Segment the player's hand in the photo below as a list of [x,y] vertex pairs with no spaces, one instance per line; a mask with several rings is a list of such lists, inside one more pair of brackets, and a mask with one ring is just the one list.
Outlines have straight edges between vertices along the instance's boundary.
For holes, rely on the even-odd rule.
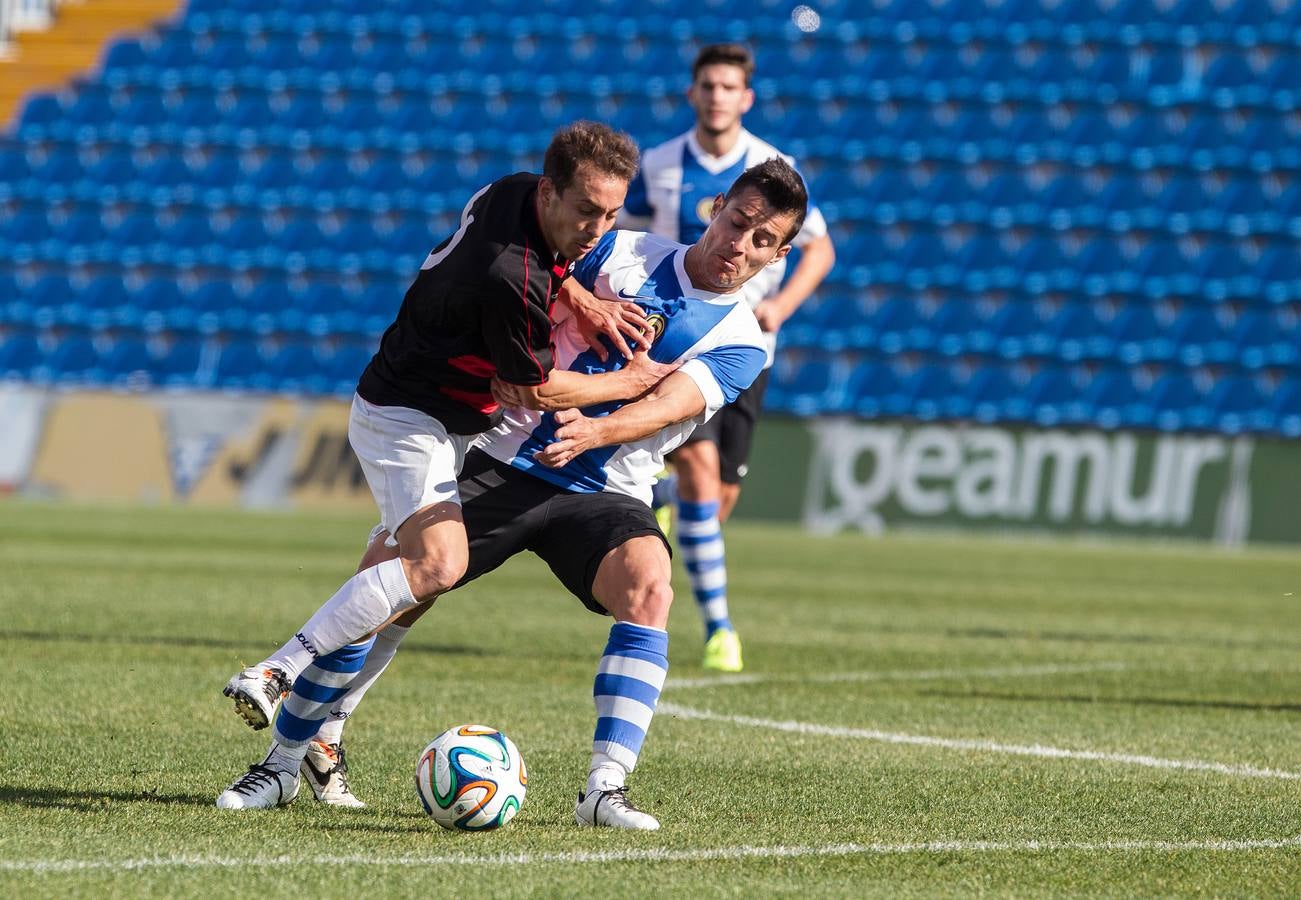
[[597,420],[584,416],[578,409],[559,410],[554,415],[556,439],[534,454],[535,460],[544,465],[553,468],[563,467],[583,452],[600,445],[597,430]]
[[653,360],[647,351],[639,351],[633,355],[630,363],[622,371],[630,381],[635,397],[650,390],[679,368],[681,362],[661,363]]
[[504,407],[525,407],[524,398],[519,386],[502,381],[496,377],[492,377],[490,384],[491,391],[498,404]]
[[763,332],[768,333],[774,333],[778,331],[788,317],[788,313],[778,304],[772,300],[765,300],[757,305],[754,310],[754,314]]
[[617,301],[599,299],[571,277],[562,284],[560,298],[572,311],[581,336],[603,362],[607,360],[609,354],[601,337],[608,338],[625,359],[633,358],[633,348],[649,350],[650,342],[646,335],[646,318],[642,309],[633,302],[621,300]]

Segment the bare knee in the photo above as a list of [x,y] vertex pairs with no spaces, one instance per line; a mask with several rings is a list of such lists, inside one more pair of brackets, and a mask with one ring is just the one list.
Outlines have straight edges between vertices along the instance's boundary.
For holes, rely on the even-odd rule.
[[429,555],[414,559],[403,559],[403,567],[413,596],[422,603],[427,602],[455,586],[465,574],[468,566],[467,555],[450,552],[435,556]]
[[614,609],[609,610],[617,620],[659,628],[666,627],[673,598],[673,589],[667,580],[655,579],[642,583],[634,583],[630,585],[616,597],[611,598]]

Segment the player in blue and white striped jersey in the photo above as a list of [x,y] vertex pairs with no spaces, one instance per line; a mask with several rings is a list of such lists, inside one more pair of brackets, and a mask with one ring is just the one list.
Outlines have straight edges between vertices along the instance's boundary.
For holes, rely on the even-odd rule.
[[[642,307],[654,332],[649,353],[653,360],[681,365],[643,398],[581,409],[507,410],[502,422],[468,453],[458,484],[470,550],[466,582],[496,568],[511,556],[528,549],[544,559],[563,584],[591,610],[615,618],[593,682],[597,714],[588,777],[574,812],[579,825],[655,829],[658,821],[629,802],[624,783],[637,762],[668,669],[666,624],[672,596],[669,548],[649,506],[650,486],[666,452],[749,385],[762,369],[766,357],[761,330],[740,294],[746,281],[786,254],[807,205],[800,176],[785,162],[775,158],[746,171],[726,195],[715,198],[711,226],[691,248],[647,234],[625,233],[605,237],[575,274],[578,282],[609,301],[631,300]],[[341,745],[343,723],[391,659],[407,630],[428,606],[380,631],[349,691],[330,708],[293,702],[295,735],[309,715],[321,722],[314,744]],[[576,320],[566,319],[553,330],[556,366],[587,374],[618,369],[626,363],[617,353],[597,354],[586,347]],[[387,553],[382,529],[376,529],[362,565],[373,565]],[[337,791],[316,793],[326,803],[356,805],[345,784]],[[495,381],[493,388],[505,406],[518,406],[509,385]]]
[[[735,43],[703,46],[694,61],[688,99],[697,116],[693,129],[643,153],[640,171],[630,186],[620,221],[625,227],[646,223],[653,232],[684,242],[694,242],[709,222],[713,196],[732,182],[742,170],[775,156],[794,164],[794,160],[743,128],[741,119],[755,101],[750,84],[755,64],[749,50]],[[739,496],[768,374],[767,369],[751,387],[692,436],[671,458],[677,475],[678,513],[678,543],[706,630],[704,667],[723,671],[742,670],[741,646],[729,614],[724,543],[721,529]],[[801,249],[799,261],[784,284],[785,260],[757,275],[747,287],[746,295],[768,339],[770,367],[778,330],[825,277],[834,263],[834,250],[822,213],[811,202],[806,219],[793,244]]]

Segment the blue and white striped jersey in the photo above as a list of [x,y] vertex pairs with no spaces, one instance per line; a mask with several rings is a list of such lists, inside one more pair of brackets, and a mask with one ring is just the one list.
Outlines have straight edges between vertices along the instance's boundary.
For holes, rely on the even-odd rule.
[[[699,146],[694,129],[643,152],[639,173],[630,185],[624,207],[629,224],[647,228],[651,232],[688,244],[695,243],[708,225],[715,195],[726,192],[745,169],[771,158],[779,156],[798,169],[794,159],[742,128],[736,146],[727,154],[716,159]],[[782,260],[757,274],[743,289],[751,307],[777,292],[784,275],[786,263]],[[797,248],[827,234],[827,223],[811,197],[803,227],[793,242]]]
[[[654,478],[662,469],[664,455],[681,444],[693,430],[751,385],[763,369],[767,355],[764,336],[740,293],[718,294],[693,288],[683,266],[687,247],[656,235],[627,231],[612,231],[575,267],[574,277],[599,298],[634,300],[644,311],[655,332],[651,357],[663,363],[682,361],[679,371],[692,378],[705,398],[706,409],[699,415],[637,442],[590,450],[560,469],[548,468],[535,461],[532,455],[555,438],[554,415],[525,409],[507,409],[500,425],[485,433],[475,444],[498,460],[569,490],[583,492],[609,491],[636,497],[649,505]],[[553,328],[555,367],[588,374],[617,370],[625,362],[614,350],[603,363],[583,340],[572,318],[562,318]],[[603,416],[626,404],[613,402],[583,409],[585,416]]]

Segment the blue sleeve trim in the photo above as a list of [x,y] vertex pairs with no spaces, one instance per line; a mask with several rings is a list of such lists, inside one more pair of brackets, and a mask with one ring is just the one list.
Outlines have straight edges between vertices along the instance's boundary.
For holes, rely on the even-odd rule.
[[753,384],[761,372],[767,360],[766,350],[750,345],[729,345],[711,349],[697,358],[707,365],[722,390],[725,404],[733,402],[740,393]]

